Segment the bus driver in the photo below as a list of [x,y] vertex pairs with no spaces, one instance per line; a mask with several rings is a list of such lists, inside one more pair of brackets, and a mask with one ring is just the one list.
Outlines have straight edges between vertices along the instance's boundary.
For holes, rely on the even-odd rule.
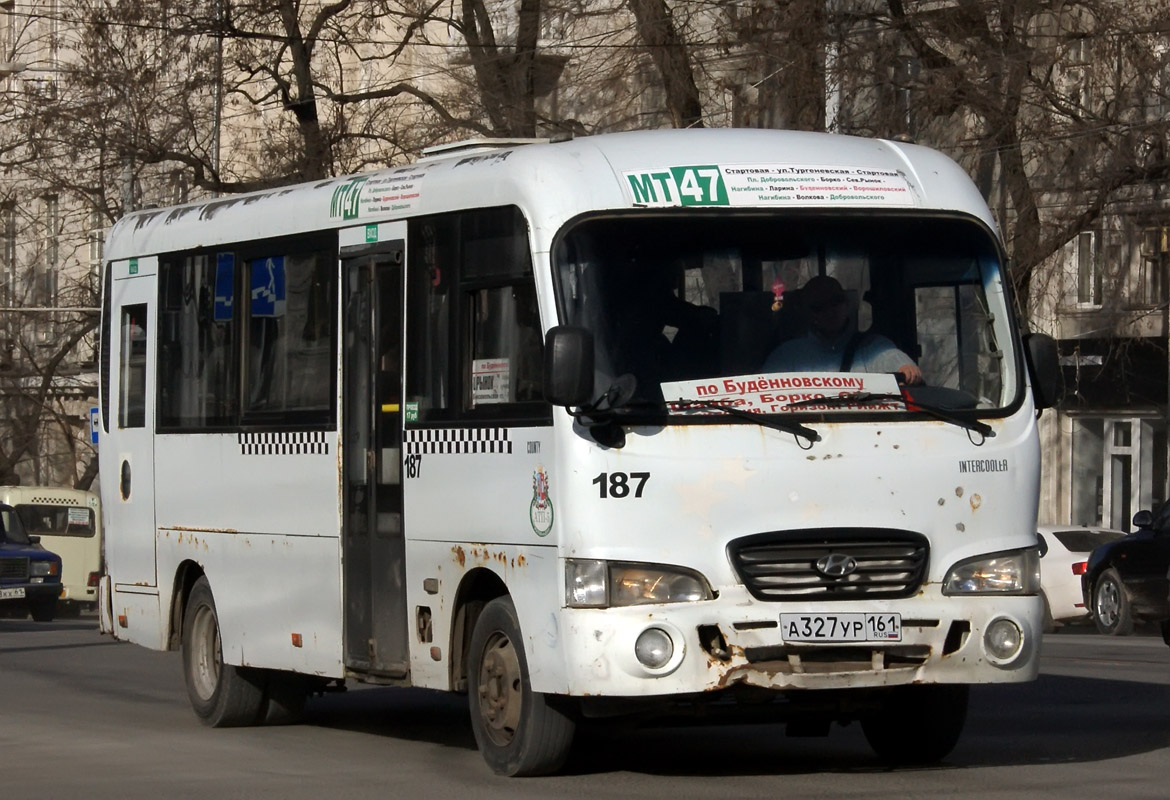
[[834,277],[818,275],[808,279],[800,293],[808,312],[809,330],[805,335],[782,343],[764,360],[761,372],[817,371],[836,372],[899,373],[904,383],[917,384],[922,382],[922,372],[912,358],[897,348],[893,342],[878,333],[859,333],[850,317],[847,298],[841,285]]

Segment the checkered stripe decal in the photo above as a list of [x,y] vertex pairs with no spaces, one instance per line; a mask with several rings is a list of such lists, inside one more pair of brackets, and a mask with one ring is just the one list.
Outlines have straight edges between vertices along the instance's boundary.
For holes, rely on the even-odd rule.
[[282,433],[238,433],[238,442],[242,455],[327,455],[330,450],[326,432],[284,432]]
[[406,430],[405,449],[407,454],[415,455],[428,454],[511,454],[513,449],[507,428],[474,428],[470,429],[440,429]]

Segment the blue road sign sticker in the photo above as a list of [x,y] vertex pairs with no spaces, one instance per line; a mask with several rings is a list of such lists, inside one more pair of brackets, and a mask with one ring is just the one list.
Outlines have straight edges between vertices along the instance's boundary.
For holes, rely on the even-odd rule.
[[251,317],[282,317],[285,312],[285,272],[283,255],[252,261],[250,286],[251,292]]
[[89,418],[91,443],[96,445],[98,442],[98,438],[100,423],[98,407],[91,407],[89,410]]

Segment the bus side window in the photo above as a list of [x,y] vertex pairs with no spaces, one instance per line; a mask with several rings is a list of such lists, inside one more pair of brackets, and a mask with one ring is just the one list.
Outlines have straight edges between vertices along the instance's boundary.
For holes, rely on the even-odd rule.
[[408,244],[406,393],[410,406],[417,411],[417,421],[446,417],[448,393],[451,352],[451,286],[455,278],[458,259],[458,224],[454,214],[413,220],[410,224]]
[[332,417],[333,389],[333,341],[330,316],[322,315],[319,309],[332,307],[335,298],[333,284],[324,277],[334,259],[328,254],[309,249],[300,250],[286,245],[269,254],[247,259],[246,285],[250,288],[250,301],[244,304],[244,341],[245,418],[250,414],[278,415],[284,419],[298,418],[307,423],[324,421]]
[[121,341],[119,371],[119,428],[140,428],[145,426],[147,329],[146,324],[146,304],[125,305],[121,310],[120,325]]
[[542,393],[542,346],[534,286],[529,282],[471,292],[471,331],[472,349],[470,365],[471,387],[469,406],[473,408],[479,405],[540,400]]
[[543,346],[526,220],[518,208],[510,206],[465,211],[412,220],[408,241],[407,400],[417,408],[419,422],[472,418],[548,416],[542,389]]

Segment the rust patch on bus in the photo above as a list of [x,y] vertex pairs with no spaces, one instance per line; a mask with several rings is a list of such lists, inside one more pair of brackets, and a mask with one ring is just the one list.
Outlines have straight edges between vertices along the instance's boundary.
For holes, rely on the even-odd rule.
[[501,566],[506,566],[508,562],[506,553],[503,550],[494,552],[485,547],[473,547],[470,552],[470,556],[478,563],[485,564],[492,561],[497,561]]
[[466,567],[466,554],[462,547],[462,546],[457,545],[452,547],[452,551],[458,564],[462,567]]

